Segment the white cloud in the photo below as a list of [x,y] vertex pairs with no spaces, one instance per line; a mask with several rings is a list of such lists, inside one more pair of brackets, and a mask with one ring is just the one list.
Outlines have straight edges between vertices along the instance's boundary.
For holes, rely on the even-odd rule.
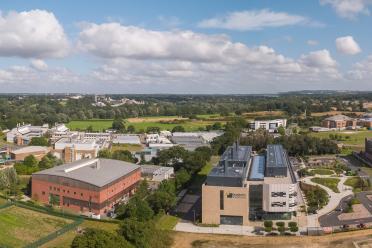
[[369,15],[370,11],[369,13],[368,5],[372,4],[372,0],[320,0],[320,4],[323,5],[331,5],[331,6],[341,18],[354,19],[357,15],[362,14]]
[[65,56],[67,54],[69,47],[69,43],[62,27],[56,18],[53,13],[42,10],[30,10],[32,11],[16,12],[10,12],[5,15],[0,14],[0,56],[16,56],[30,58],[61,57]]
[[361,50],[358,44],[354,39],[352,36],[347,36],[343,37],[340,37],[335,40],[336,47],[338,51],[344,54],[350,55],[354,55],[360,53],[361,51]]
[[316,46],[320,43],[316,40],[308,40],[307,43],[309,46]]
[[48,66],[43,60],[39,59],[33,59],[32,61],[31,59],[30,66],[33,68],[40,71],[43,71],[48,69]]
[[300,61],[305,65],[311,67],[316,67],[320,68],[325,67],[333,67],[337,66],[337,62],[332,58],[328,50],[320,50],[318,51],[313,51],[306,55],[302,55]]
[[353,65],[352,69],[348,71],[347,76],[352,79],[355,80],[365,80],[369,82],[370,84],[370,80],[372,77],[372,54],[365,59],[365,60],[358,62]]
[[198,26],[202,28],[213,28],[233,30],[243,31],[254,30],[259,30],[268,27],[278,27],[296,25],[301,25],[322,26],[321,23],[314,22],[310,20],[306,17],[298,15],[293,15],[283,12],[276,12],[266,9],[260,10],[241,11],[228,13],[227,15],[220,17],[202,20],[202,21],[198,23]]

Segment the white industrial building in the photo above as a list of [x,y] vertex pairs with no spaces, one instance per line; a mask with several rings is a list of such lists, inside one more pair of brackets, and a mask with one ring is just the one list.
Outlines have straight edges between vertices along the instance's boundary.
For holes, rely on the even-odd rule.
[[273,120],[256,120],[248,123],[250,129],[255,131],[259,129],[263,129],[268,131],[271,132],[276,132],[279,127],[281,126],[285,128],[287,125],[287,120],[285,119],[277,119]]

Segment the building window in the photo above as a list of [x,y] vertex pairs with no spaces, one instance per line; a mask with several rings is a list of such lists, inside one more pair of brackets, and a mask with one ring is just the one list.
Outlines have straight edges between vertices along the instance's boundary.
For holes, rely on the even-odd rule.
[[49,190],[52,190],[52,186],[49,186]]
[[271,192],[271,197],[286,197],[286,192]]
[[83,194],[83,193],[80,194],[82,198]]
[[74,195],[76,195],[76,192],[74,192]]
[[271,207],[282,207],[286,206],[286,202],[273,202],[271,205]]
[[222,190],[220,190],[220,210],[224,210],[224,191]]
[[45,193],[46,192],[42,191],[42,195],[45,195]]

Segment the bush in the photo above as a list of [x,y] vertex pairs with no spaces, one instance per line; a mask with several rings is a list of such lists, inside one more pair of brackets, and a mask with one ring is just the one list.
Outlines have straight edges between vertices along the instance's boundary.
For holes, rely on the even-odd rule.
[[297,222],[289,222],[288,225],[290,227],[297,227]]
[[280,227],[284,227],[285,225],[285,223],[283,222],[276,222],[276,226]]
[[272,227],[268,227],[270,226],[266,227],[265,227],[264,231],[265,229],[265,232],[271,232],[272,231]]
[[272,227],[273,226],[273,222],[271,221],[264,221],[264,226],[267,227]]
[[297,232],[299,230],[298,226],[292,226],[289,228],[291,232]]
[[280,233],[284,233],[285,231],[285,227],[284,226],[280,226],[279,225],[278,230]]

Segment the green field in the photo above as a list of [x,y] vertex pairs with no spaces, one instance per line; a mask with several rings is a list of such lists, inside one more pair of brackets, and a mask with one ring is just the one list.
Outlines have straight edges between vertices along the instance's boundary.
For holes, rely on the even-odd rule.
[[324,178],[316,177],[311,179],[312,182],[320,184],[327,187],[336,193],[339,193],[338,187],[337,186],[340,180],[341,179],[335,178]]
[[[71,230],[51,241],[40,247],[47,248],[51,247],[56,248],[67,248],[71,247],[71,244],[73,240],[76,235],[76,230]],[[109,232],[116,233],[119,228],[119,224],[114,223],[102,222],[95,221],[91,220],[84,220],[84,221],[79,227],[83,229],[86,228],[95,228],[104,230]]]
[[[365,183],[364,185],[363,183],[362,179],[359,177],[350,177],[352,178],[348,178],[344,183],[344,185],[349,186],[353,188],[353,192],[359,192],[364,191],[369,189],[368,185]],[[362,185],[363,185],[365,186],[363,188]]]
[[0,210],[0,247],[22,247],[35,241],[47,235],[60,229],[66,225],[72,222],[72,220],[66,219],[61,218],[14,206],[11,206]]
[[[158,127],[162,130],[167,130],[171,131],[175,126],[183,126],[186,131],[197,131],[201,128],[205,128],[208,125],[212,125],[216,122],[212,121],[198,120],[181,120],[177,123],[173,123],[159,120],[159,119],[172,118],[168,116],[166,117],[157,117],[157,121],[152,120],[156,117],[147,117],[141,118],[144,121],[130,121],[125,121],[125,126],[133,125],[137,132],[142,130],[145,131],[149,127]],[[102,131],[111,128],[113,120],[109,119],[101,120],[94,119],[94,120],[71,121],[66,125],[72,130],[85,130],[91,125],[94,131]]]
[[319,133],[313,132],[309,134],[312,136],[322,138],[329,138],[329,134],[334,134],[341,135],[342,139],[338,142],[340,142],[346,145],[357,146],[364,146],[364,141],[366,137],[372,138],[372,131],[333,131],[331,132],[317,132]]
[[111,128],[113,120],[109,119],[102,120],[98,120],[94,119],[95,120],[90,120],[74,121],[70,121],[66,126],[72,130],[84,130],[90,126],[92,126],[93,130],[96,131],[103,131],[103,130]]

